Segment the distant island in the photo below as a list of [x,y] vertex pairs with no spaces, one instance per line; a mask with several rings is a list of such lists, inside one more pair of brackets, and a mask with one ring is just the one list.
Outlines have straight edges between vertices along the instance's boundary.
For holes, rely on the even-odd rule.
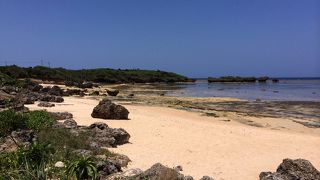
[[[221,76],[223,77],[216,78],[212,77],[208,77],[208,81],[209,83],[218,82],[257,82],[255,81],[261,82],[265,82],[270,79],[268,76],[258,77],[260,78],[252,77],[248,77],[232,76]],[[277,82],[280,80],[276,79],[272,79],[272,82]]]
[[84,81],[89,81],[97,83],[150,83],[163,82],[167,83],[176,82],[192,82],[193,80],[189,78],[175,73],[157,70],[151,70],[129,69],[115,69],[103,68],[91,69],[71,70],[63,68],[51,68],[42,66],[28,67],[21,67],[14,65],[10,66],[0,66],[0,77],[8,79],[8,78],[17,79],[23,78],[38,79],[46,81],[53,81],[57,83],[74,82],[80,83]]

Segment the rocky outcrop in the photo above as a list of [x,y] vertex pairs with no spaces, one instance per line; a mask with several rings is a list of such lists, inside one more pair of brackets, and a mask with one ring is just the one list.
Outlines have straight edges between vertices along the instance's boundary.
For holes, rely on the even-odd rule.
[[111,119],[128,119],[128,117],[129,111],[124,107],[123,106],[112,103],[111,101],[107,99],[102,99],[104,100],[100,101],[98,105],[94,108],[92,114],[90,115],[94,118]]
[[132,177],[133,179],[140,180],[146,179],[151,180],[183,180],[184,178],[184,176],[178,172],[173,169],[167,167],[159,163],[155,164],[153,166],[142,173],[138,175]]
[[89,95],[94,96],[99,96],[100,92],[99,94],[99,91],[94,91]]
[[119,92],[119,90],[107,90],[107,94],[111,96],[117,96]]
[[63,95],[66,96],[70,96],[77,95],[81,96],[83,93],[84,92],[79,89],[68,89],[64,91]]
[[4,86],[0,88],[2,89],[1,90],[8,94],[13,94],[18,92],[19,90],[19,88],[12,86]]
[[60,103],[64,101],[64,99],[60,96],[51,95],[47,94],[41,94],[39,98],[40,101],[52,102],[56,102]]
[[56,96],[63,96],[63,90],[58,86],[54,86],[50,88],[48,92],[48,94]]
[[18,131],[13,131],[10,136],[4,137],[2,141],[3,142],[0,146],[0,152],[10,152],[15,150],[18,148],[18,144],[20,146],[26,146],[31,144],[36,138],[36,137],[33,131],[29,130],[20,130]]
[[40,92],[43,87],[44,86],[37,84],[33,84],[35,85],[29,85],[28,88],[30,90],[33,92]]
[[56,105],[48,102],[41,102],[37,105],[40,107],[53,107]]
[[11,95],[6,93],[7,92],[5,92],[1,90],[0,91],[0,107],[3,108],[4,108],[7,103],[13,100],[14,96]]
[[56,120],[62,120],[71,119],[73,118],[73,114],[72,114],[68,112],[49,112],[50,115]]
[[116,173],[121,172],[121,167],[116,164],[112,163],[114,162],[106,161],[99,161],[97,164],[97,170],[100,176],[105,177],[111,174],[112,174]]
[[64,127],[70,129],[74,129],[78,127],[77,122],[73,119],[66,119],[63,123]]
[[309,161],[302,159],[298,159],[294,160],[290,159],[284,159],[277,169],[277,171],[273,173],[271,172],[264,172],[260,173],[259,178],[260,176],[260,180],[320,180],[320,173]]
[[88,128],[92,133],[91,143],[93,143],[98,146],[103,147],[116,147],[117,145],[121,145],[129,142],[130,135],[124,129],[120,128],[110,128],[104,123],[95,123],[91,125]]
[[199,180],[214,180],[214,178],[208,176],[204,176]]

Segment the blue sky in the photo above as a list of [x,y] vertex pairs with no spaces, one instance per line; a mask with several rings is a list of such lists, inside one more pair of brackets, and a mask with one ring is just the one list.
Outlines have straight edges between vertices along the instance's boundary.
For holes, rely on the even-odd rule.
[[158,69],[177,72],[192,77],[220,76],[224,75],[259,76],[263,75],[287,77],[308,76],[320,76],[320,1],[314,0],[202,0],[103,0],[89,1],[76,0],[72,1],[58,0],[51,1],[39,0],[18,1],[14,0],[0,0],[0,61],[1,65],[14,63],[25,66],[40,64],[41,57],[45,65],[50,60],[51,66],[77,69],[101,67],[122,68]]

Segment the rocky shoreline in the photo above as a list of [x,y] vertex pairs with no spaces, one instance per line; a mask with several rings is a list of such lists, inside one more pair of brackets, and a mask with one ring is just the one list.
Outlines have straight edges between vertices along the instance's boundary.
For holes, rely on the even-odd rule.
[[[35,83],[31,83],[25,88],[18,88],[11,86],[5,86],[1,87],[0,96],[0,104],[3,109],[11,108],[18,112],[24,113],[28,113],[28,108],[24,107],[24,104],[32,104],[39,100],[39,106],[49,108],[64,101],[63,96],[76,96],[80,97],[87,96],[94,98],[99,96],[108,98],[101,101],[93,110],[91,115],[93,118],[112,119],[128,119],[129,111],[123,106],[114,103],[111,101],[134,104],[145,104],[166,106],[200,112],[208,116],[220,116],[222,111],[261,117],[279,117],[283,116],[295,118],[302,120],[297,122],[311,128],[319,128],[318,103],[314,102],[258,102],[235,100],[214,100],[197,98],[181,98],[157,96],[149,96],[137,95],[130,91],[121,91],[110,88],[104,89],[98,86],[87,89],[67,88],[62,88],[59,86],[43,86]],[[185,176],[181,174],[182,166],[178,166],[170,168],[158,163],[145,171],[138,169],[131,169],[123,171],[130,161],[128,156],[117,154],[113,154],[109,156],[97,153],[107,147],[116,147],[130,142],[130,136],[128,132],[121,128],[110,128],[106,123],[94,123],[88,126],[78,126],[71,113],[64,112],[60,113],[49,113],[58,122],[51,127],[55,130],[61,130],[66,131],[76,138],[86,133],[88,137],[88,149],[74,149],[73,152],[80,156],[94,156],[96,159],[98,175],[99,179],[172,179],[189,180],[194,179],[190,176]],[[266,180],[273,179],[286,180],[291,178],[320,179],[319,171],[313,167],[311,163],[306,160],[285,160],[279,167],[276,173],[264,172],[260,173],[260,180]],[[38,140],[36,132],[28,129],[24,130],[12,131],[9,136],[1,137],[1,144],[0,149],[1,153],[11,152],[18,148],[17,143],[27,147]],[[200,180],[209,180],[214,178],[204,176]],[[65,164],[59,161],[58,164]],[[308,122],[303,120],[308,118]]]

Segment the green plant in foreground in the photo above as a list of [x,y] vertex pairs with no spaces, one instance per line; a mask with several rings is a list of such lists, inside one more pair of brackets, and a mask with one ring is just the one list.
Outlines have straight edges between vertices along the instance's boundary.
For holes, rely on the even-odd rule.
[[74,178],[78,180],[89,179],[96,179],[97,171],[94,161],[90,158],[92,157],[86,157],[82,156],[77,160],[71,163],[68,167],[66,172],[69,179],[70,178]]
[[7,110],[0,112],[0,137],[1,137],[5,136],[18,129],[26,128],[25,127],[25,119],[23,115],[15,112],[16,111],[9,109],[11,110]]
[[55,150],[53,146],[51,144],[45,143],[40,143],[34,142],[27,148],[19,148],[17,151],[18,161],[26,167],[28,167],[35,168],[41,166],[44,162],[45,164],[50,162],[53,154],[54,154]]
[[55,121],[49,113],[45,111],[41,111],[37,110],[39,111],[32,111],[28,113],[27,118],[27,125],[28,129],[31,129],[37,131],[44,129],[46,129],[52,126],[55,122]]
[[34,143],[27,147],[19,147],[17,151],[13,152],[0,154],[0,179],[35,179],[40,180],[48,179],[50,172],[50,163],[52,166],[52,157],[54,153],[54,148],[50,144],[38,143]]

